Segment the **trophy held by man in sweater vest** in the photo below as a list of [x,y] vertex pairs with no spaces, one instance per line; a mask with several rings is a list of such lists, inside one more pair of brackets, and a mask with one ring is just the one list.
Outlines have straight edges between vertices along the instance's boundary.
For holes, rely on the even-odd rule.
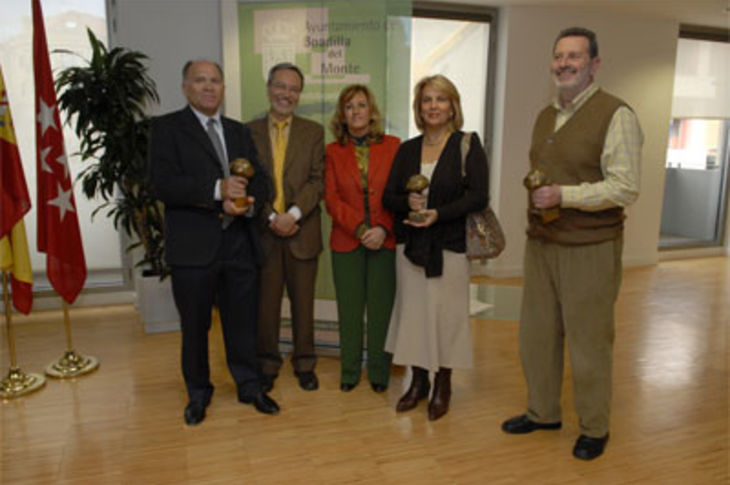
[[[551,185],[552,181],[548,178],[546,174],[537,168],[533,168],[524,179],[523,183],[530,193],[543,186]],[[543,223],[547,224],[559,217],[559,207],[553,207],[542,209],[535,208],[530,197],[530,208],[529,210],[531,214],[539,215],[541,218]]]

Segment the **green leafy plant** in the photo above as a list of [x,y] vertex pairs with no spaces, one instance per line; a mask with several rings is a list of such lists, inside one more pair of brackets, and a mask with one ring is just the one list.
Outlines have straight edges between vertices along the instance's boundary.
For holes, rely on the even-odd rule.
[[[145,54],[119,47],[110,50],[87,28],[92,51],[91,60],[84,59],[84,65],[62,69],[55,80],[59,94],[58,104],[80,140],[79,154],[83,161],[95,161],[80,173],[83,193],[90,199],[100,197],[104,202],[92,212],[92,216],[102,210],[111,218],[116,229],[123,228],[127,234],[138,239],[127,250],[141,245],[144,249],[144,258],[136,264],[143,267],[144,273],[165,276],[167,272],[163,257],[164,244],[163,233],[163,207],[153,196],[147,174],[147,152],[150,117],[144,112],[148,103],[160,101],[154,81],[149,77],[144,63],[148,58]],[[79,56],[63,49],[55,51]]]

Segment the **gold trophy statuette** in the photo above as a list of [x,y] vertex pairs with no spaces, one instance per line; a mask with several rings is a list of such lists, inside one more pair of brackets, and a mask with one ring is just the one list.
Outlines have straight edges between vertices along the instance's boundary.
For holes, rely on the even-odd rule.
[[[405,188],[409,192],[414,192],[420,194],[429,186],[429,180],[424,175],[416,174],[410,177]],[[412,222],[420,223],[425,221],[425,215],[417,211],[409,211],[408,218]]]
[[[231,175],[241,176],[249,180],[254,176],[255,172],[253,164],[247,158],[237,158],[229,164]],[[235,205],[239,208],[243,208],[247,207],[249,203],[247,197],[240,197],[235,199]]]
[[[530,193],[543,186],[551,185],[552,181],[548,178],[546,174],[540,170],[535,168],[530,171],[524,179],[523,183]],[[543,209],[538,209],[533,206],[530,196],[530,213],[539,215],[542,219],[543,223],[548,223],[558,218],[559,216],[559,207],[554,207]]]
[[362,223],[356,228],[355,235],[357,239],[361,239],[362,238],[364,234],[370,227],[366,223]]

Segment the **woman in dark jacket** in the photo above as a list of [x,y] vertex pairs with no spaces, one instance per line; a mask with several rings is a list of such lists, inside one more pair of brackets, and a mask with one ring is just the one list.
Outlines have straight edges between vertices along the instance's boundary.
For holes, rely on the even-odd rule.
[[[394,160],[383,198],[384,206],[393,211],[396,240],[396,298],[385,347],[393,355],[393,363],[412,366],[412,378],[409,389],[399,400],[396,409],[400,412],[415,408],[420,400],[428,397],[430,386],[427,372],[434,371],[434,390],[428,408],[429,420],[437,420],[448,411],[451,393],[451,368],[470,368],[472,364],[472,349],[469,316],[469,263],[465,256],[465,226],[467,214],[485,208],[488,202],[488,168],[485,152],[476,134],[465,134],[460,131],[463,121],[459,92],[445,76],[436,75],[422,79],[416,86],[413,107],[416,124],[423,134],[402,144]],[[424,193],[408,192],[406,187],[410,178],[418,173],[430,180]],[[462,175],[462,159],[461,146],[465,135],[470,138]],[[417,219],[409,220],[410,211],[420,213]]]

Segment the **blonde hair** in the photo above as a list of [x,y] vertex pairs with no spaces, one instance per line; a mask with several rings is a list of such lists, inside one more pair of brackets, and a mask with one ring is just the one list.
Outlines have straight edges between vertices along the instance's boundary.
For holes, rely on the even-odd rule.
[[432,87],[438,91],[445,94],[449,99],[453,111],[453,115],[448,125],[452,131],[457,131],[461,129],[463,125],[463,113],[461,108],[459,92],[453,83],[445,76],[438,74],[432,76],[428,76],[421,79],[414,88],[413,112],[416,125],[421,132],[424,130],[424,123],[421,111],[421,105],[423,97],[423,92],[426,87]]
[[345,106],[356,94],[361,93],[365,96],[370,110],[369,132],[367,136],[370,143],[377,143],[381,141],[383,137],[382,118],[373,93],[366,85],[358,84],[354,84],[344,87],[339,96],[336,109],[330,122],[330,130],[338,142],[342,145],[348,144],[348,132],[345,114]]

